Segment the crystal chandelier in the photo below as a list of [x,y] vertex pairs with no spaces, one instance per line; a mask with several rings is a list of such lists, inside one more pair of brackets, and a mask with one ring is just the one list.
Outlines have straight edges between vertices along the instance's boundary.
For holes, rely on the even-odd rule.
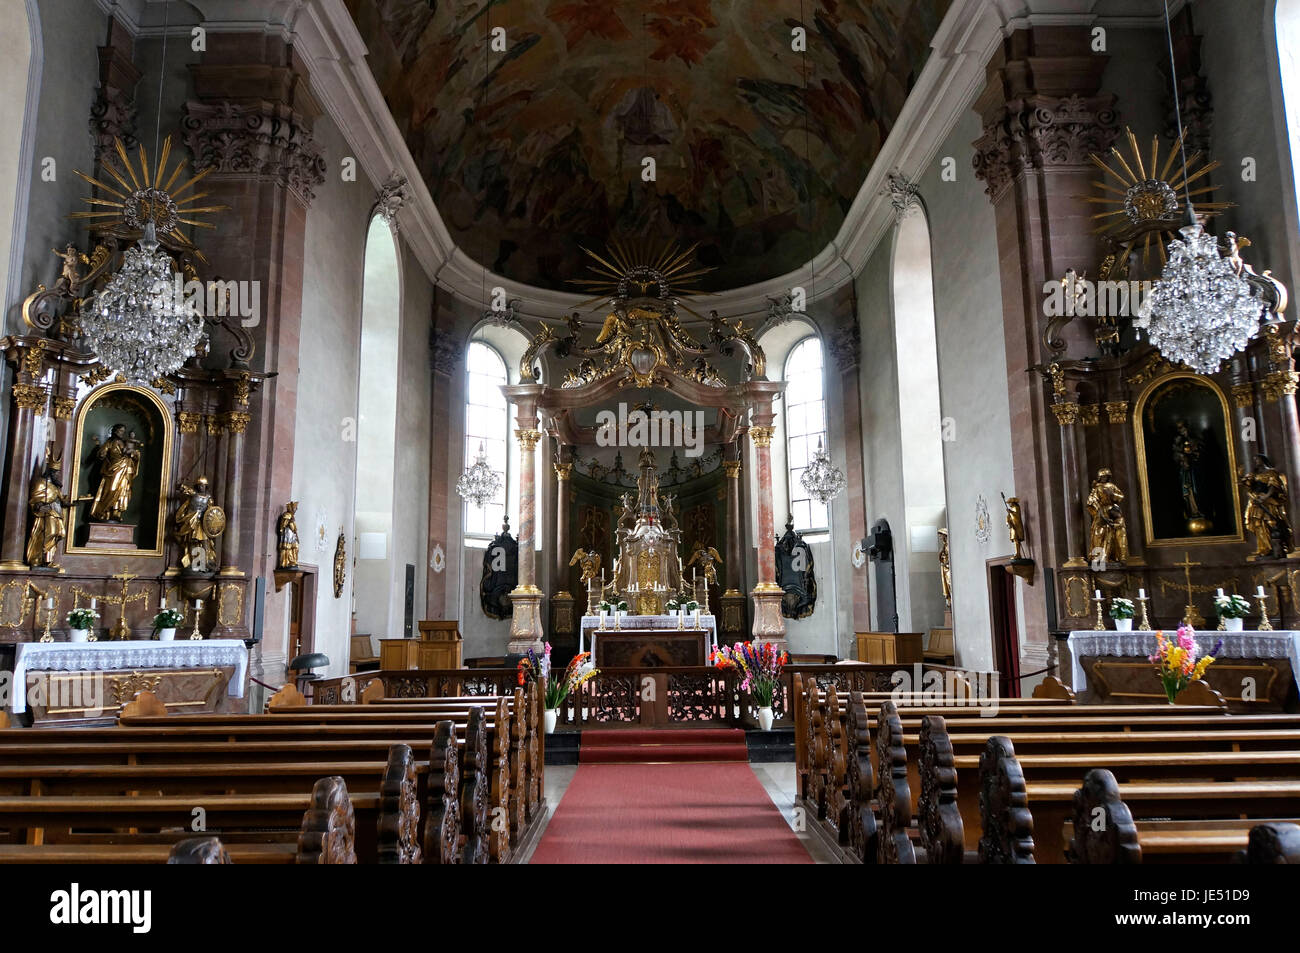
[[482,441],[474,462],[459,479],[456,485],[457,492],[463,499],[481,508],[494,500],[502,485],[502,476],[489,465],[484,443]]
[[813,460],[804,471],[800,478],[800,483],[808,493],[823,506],[837,496],[845,489],[846,480],[842,471],[832,465],[828,453],[823,446],[823,440],[819,438],[818,447]]
[[[1224,360],[1243,350],[1259,330],[1265,306],[1242,272],[1243,264],[1237,253],[1236,237],[1229,233],[1230,257],[1222,257],[1217,238],[1206,233],[1196,217],[1190,191],[1177,71],[1168,6],[1166,1],[1165,17],[1179,145],[1183,155],[1183,190],[1189,224],[1180,230],[1183,238],[1170,242],[1166,267],[1139,310],[1137,327],[1145,327],[1152,343],[1164,357],[1182,363],[1200,374],[1217,373]],[[1170,196],[1150,193],[1128,210],[1131,216],[1156,203],[1167,209]]]
[[1180,229],[1183,239],[1170,242],[1169,259],[1163,273],[1140,308],[1138,326],[1145,326],[1152,344],[1166,357],[1205,375],[1217,372],[1223,361],[1243,349],[1258,332],[1265,305],[1254,288],[1241,276],[1235,238],[1229,233],[1230,257],[1221,257],[1218,240],[1196,224]]
[[195,354],[203,333],[204,320],[198,309],[187,305],[177,285],[172,257],[159,250],[154,221],[147,221],[138,244],[124,252],[122,267],[101,291],[86,299],[80,312],[81,329],[91,349],[104,365],[135,383],[148,384],[177,370]]

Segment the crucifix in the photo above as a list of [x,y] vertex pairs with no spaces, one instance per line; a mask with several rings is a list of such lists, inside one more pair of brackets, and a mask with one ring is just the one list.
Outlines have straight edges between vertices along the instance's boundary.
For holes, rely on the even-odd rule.
[[1193,603],[1193,588],[1190,576],[1190,569],[1195,566],[1201,566],[1201,563],[1191,561],[1189,552],[1185,551],[1184,562],[1172,564],[1184,568],[1185,574],[1185,583],[1187,594],[1187,602],[1183,619],[1183,623],[1194,628],[1199,626],[1205,621]]
[[128,586],[130,581],[139,576],[124,571],[109,578],[121,580],[121,593],[116,596],[105,596],[104,600],[107,604],[120,606],[119,620],[114,624],[109,636],[115,640],[128,640],[130,636],[130,630],[125,618],[126,604],[144,599],[144,607],[147,614],[149,593],[145,591],[128,595]]

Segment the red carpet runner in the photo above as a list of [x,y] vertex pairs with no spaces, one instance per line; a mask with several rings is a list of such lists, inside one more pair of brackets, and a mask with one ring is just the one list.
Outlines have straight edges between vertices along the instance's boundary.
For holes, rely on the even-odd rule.
[[746,864],[809,863],[813,862],[747,763],[743,731],[583,731],[579,768],[561,799],[530,861],[535,864],[612,863],[727,863]]

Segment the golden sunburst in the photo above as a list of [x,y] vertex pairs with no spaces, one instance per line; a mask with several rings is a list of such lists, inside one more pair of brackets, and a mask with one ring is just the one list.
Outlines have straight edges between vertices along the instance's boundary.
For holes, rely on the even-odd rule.
[[169,169],[172,143],[169,135],[163,143],[156,165],[151,166],[145,147],[141,143],[138,153],[138,165],[133,162],[120,138],[114,140],[115,151],[121,163],[121,169],[108,160],[103,163],[104,172],[115,184],[108,183],[74,170],[75,174],[98,190],[103,197],[85,197],[83,202],[103,210],[75,212],[68,218],[88,220],[94,227],[118,232],[137,233],[151,223],[160,237],[165,237],[181,249],[192,252],[201,260],[205,260],[179,226],[186,225],[202,228],[215,228],[213,224],[202,220],[196,216],[229,209],[226,205],[194,205],[211,193],[205,192],[187,193],[216,167],[208,167],[173,189],[187,163],[182,157]]
[[1186,222],[1186,201],[1189,196],[1199,217],[1213,217],[1233,204],[1203,200],[1197,196],[1209,196],[1220,187],[1199,181],[1222,164],[1218,160],[1202,164],[1202,152],[1193,152],[1180,168],[1174,169],[1183,151],[1183,137],[1174,142],[1162,164],[1160,138],[1152,136],[1149,153],[1145,160],[1137,138],[1131,130],[1126,129],[1129,151],[1128,159],[1116,147],[1109,150],[1114,166],[1097,154],[1090,155],[1091,161],[1120,185],[1094,179],[1092,184],[1104,194],[1082,197],[1084,201],[1112,208],[1092,215],[1101,224],[1094,230],[1114,246],[1116,267],[1126,269],[1129,256],[1140,246],[1143,266],[1147,265],[1153,243],[1163,265],[1167,262],[1166,247]]
[[631,296],[669,298],[675,295],[695,295],[703,293],[698,286],[698,278],[715,270],[711,267],[696,267],[693,257],[699,243],[683,248],[675,241],[669,241],[656,251],[651,241],[625,241],[616,239],[611,241],[604,256],[582,246],[583,250],[592,260],[588,270],[598,277],[571,279],[570,283],[582,286],[589,291],[598,292],[598,296],[585,303],[611,298]]

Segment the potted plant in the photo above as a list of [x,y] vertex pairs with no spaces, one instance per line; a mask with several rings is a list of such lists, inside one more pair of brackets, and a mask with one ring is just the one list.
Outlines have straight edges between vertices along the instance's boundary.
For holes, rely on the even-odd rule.
[[1157,651],[1147,658],[1156,666],[1156,674],[1161,681],[1170,704],[1174,704],[1176,696],[1192,682],[1201,678],[1214,661],[1223,644],[1221,638],[1209,654],[1197,657],[1198,650],[1194,630],[1188,626],[1180,626],[1174,641],[1167,640],[1163,633],[1157,633]]
[[558,710],[572,692],[599,673],[592,663],[591,653],[585,652],[574,656],[560,678],[553,677],[549,667],[549,644],[546,655],[546,673],[543,678],[544,690],[544,728],[547,735],[554,732],[558,718]]
[[1214,604],[1217,615],[1225,622],[1224,627],[1226,631],[1239,632],[1243,630],[1243,620],[1249,613],[1251,609],[1249,602],[1242,596],[1238,594],[1227,596],[1220,594],[1215,597]]
[[1116,631],[1131,631],[1135,610],[1134,602],[1128,598],[1116,597],[1111,600],[1109,612],[1110,617],[1114,622]]
[[711,655],[711,664],[716,668],[736,670],[742,674],[741,690],[749,693],[754,698],[760,728],[765,731],[770,730],[773,722],[773,701],[780,684],[780,677],[783,667],[788,661],[788,653],[777,650],[771,643],[755,644],[749,641],[736,643],[729,648],[724,645]]
[[176,630],[184,621],[183,613],[177,608],[171,607],[161,609],[155,616],[153,620],[153,630],[160,641],[171,641],[175,639]]
[[70,610],[67,614],[66,621],[70,630],[70,642],[87,642],[94,625],[94,620],[99,617],[99,613],[93,609],[81,607]]
[[692,599],[685,602],[682,607],[683,613],[690,612],[694,613],[695,628],[698,629],[700,626],[700,607],[698,602]]

